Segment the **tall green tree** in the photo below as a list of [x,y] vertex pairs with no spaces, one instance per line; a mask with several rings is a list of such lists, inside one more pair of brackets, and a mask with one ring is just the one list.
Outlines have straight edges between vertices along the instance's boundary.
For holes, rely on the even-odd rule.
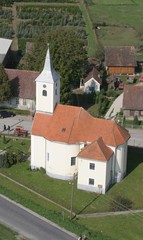
[[24,69],[35,70],[42,71],[46,52],[48,47],[48,43],[50,43],[50,51],[54,67],[59,73],[61,77],[61,102],[66,103],[70,102],[70,98],[71,94],[70,93],[73,88],[79,87],[80,79],[84,74],[86,70],[87,62],[87,55],[86,51],[84,47],[84,42],[78,38],[77,34],[72,30],[66,29],[58,29],[58,30],[42,35],[35,41],[33,49],[31,53],[27,55],[24,66],[23,65]]
[[11,96],[11,90],[10,85],[7,74],[6,73],[2,64],[0,64],[0,102],[3,102],[8,100]]

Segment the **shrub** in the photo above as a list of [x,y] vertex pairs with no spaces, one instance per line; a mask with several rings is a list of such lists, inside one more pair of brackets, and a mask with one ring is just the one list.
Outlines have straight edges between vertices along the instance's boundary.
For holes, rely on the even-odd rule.
[[133,121],[134,126],[135,125],[139,125],[140,124],[140,120],[139,122],[137,115],[135,115]]
[[113,200],[111,201],[110,206],[111,211],[125,211],[131,209],[132,205],[132,201],[129,199],[125,197],[121,196],[115,196]]

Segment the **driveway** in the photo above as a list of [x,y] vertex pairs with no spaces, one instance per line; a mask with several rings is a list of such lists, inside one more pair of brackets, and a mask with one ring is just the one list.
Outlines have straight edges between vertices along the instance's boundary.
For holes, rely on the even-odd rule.
[[120,111],[122,107],[123,99],[123,93],[118,96],[110,107],[105,116],[105,119],[114,119],[115,118],[117,113],[120,112]]

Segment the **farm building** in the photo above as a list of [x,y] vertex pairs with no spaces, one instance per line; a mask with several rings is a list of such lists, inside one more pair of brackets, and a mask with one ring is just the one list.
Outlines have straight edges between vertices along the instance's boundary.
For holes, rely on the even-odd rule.
[[131,74],[131,75],[135,73],[135,68],[137,65],[136,59],[136,55],[135,48],[132,46],[122,46],[118,47],[106,47],[105,50],[105,63],[106,69],[109,75],[110,74]]
[[12,98],[11,98],[7,101],[0,104],[1,107],[8,107],[21,109],[26,110],[35,111],[35,107],[36,89],[35,79],[39,74],[39,72],[34,71],[30,71],[14,69],[5,69],[5,71],[8,76],[9,82],[10,80],[10,84],[12,91]]
[[123,100],[123,115],[127,118],[133,119],[136,116],[138,116],[139,119],[143,119],[143,85],[135,85],[137,86],[126,85],[124,89]]
[[111,184],[122,181],[126,173],[127,155],[127,150],[128,140],[130,136],[128,131],[113,121],[102,119],[92,117],[87,111],[80,107],[60,104],[60,78],[54,69],[51,63],[49,48],[48,49],[43,70],[36,79],[36,110],[31,131],[31,169],[37,169],[41,167],[45,169],[48,176],[58,179],[69,180],[77,176],[77,188],[88,191],[105,193]]

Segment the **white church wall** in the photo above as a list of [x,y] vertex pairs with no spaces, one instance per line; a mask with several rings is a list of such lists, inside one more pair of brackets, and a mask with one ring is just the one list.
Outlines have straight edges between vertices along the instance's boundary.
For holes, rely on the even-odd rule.
[[108,160],[106,164],[107,164],[106,171],[106,178],[105,189],[105,193],[109,187],[112,183],[112,176],[113,178],[112,173],[113,175],[112,171],[113,159],[113,154],[109,160]]
[[47,140],[46,143],[46,155],[48,156],[46,162],[46,174],[54,178],[68,180],[68,179],[72,179],[75,172],[76,173],[77,171],[77,164],[75,161],[75,165],[71,166],[71,157],[76,157],[79,151],[79,145],[73,144],[73,145],[62,143],[55,142],[51,142]]
[[117,160],[116,163],[116,168],[117,178],[117,182],[120,182],[123,178],[126,173],[127,159],[127,143],[124,144],[117,147],[116,160]]
[[31,135],[31,168],[34,169],[42,167],[45,168],[45,139],[42,137]]
[[[107,163],[103,161],[96,161],[88,159],[78,158],[78,186],[77,184],[78,189],[94,192],[100,192],[102,186],[102,193],[105,193],[106,185],[106,171]],[[95,164],[95,169],[90,169],[90,163],[93,164]]]

